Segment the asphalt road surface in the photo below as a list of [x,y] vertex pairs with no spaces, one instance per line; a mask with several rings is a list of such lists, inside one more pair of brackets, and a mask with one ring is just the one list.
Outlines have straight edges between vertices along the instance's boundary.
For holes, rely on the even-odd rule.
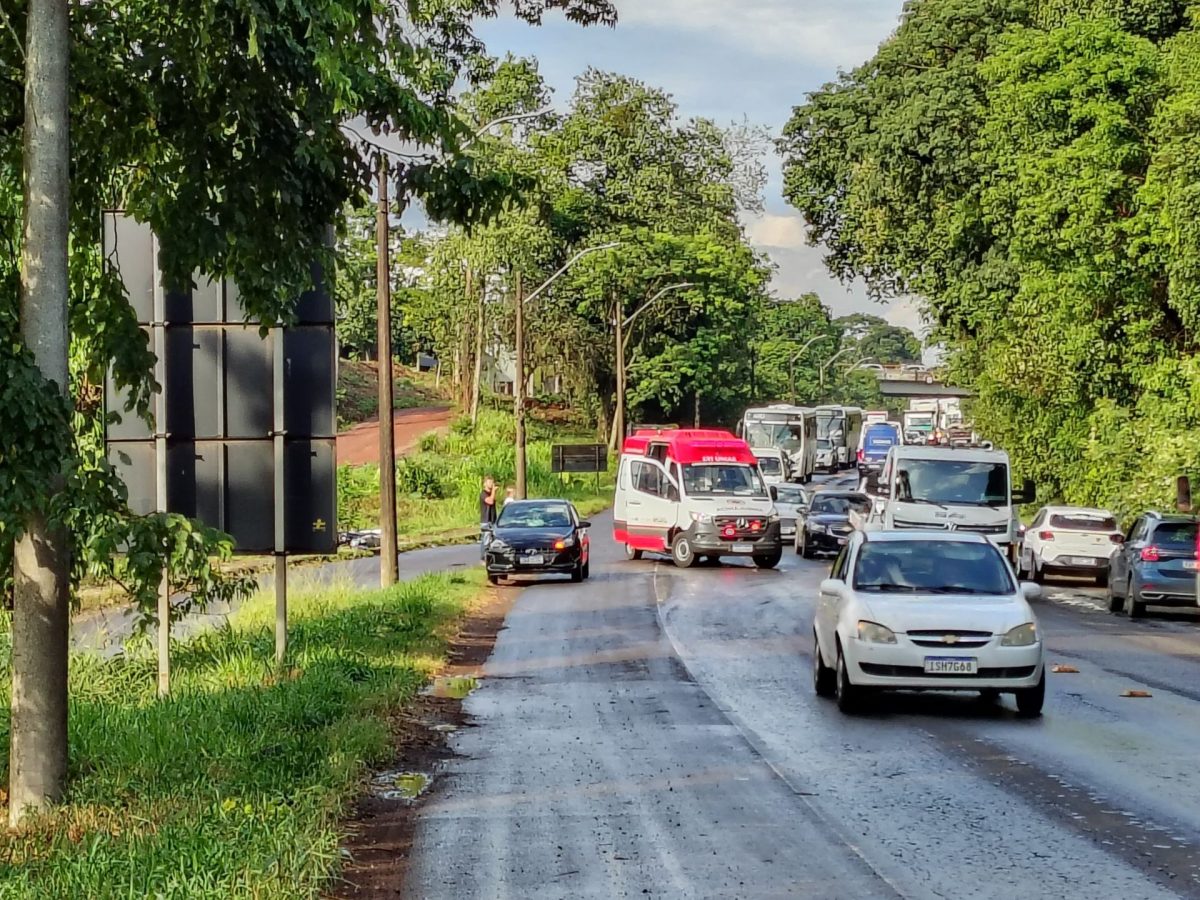
[[[602,518],[594,530],[593,580],[581,586],[549,582],[524,589],[498,641],[480,688],[465,701],[474,726],[453,735],[454,758],[421,814],[408,882],[409,896],[434,898],[781,897],[1123,898],[1200,897],[1200,687],[1200,619],[1179,614],[1132,623],[1103,610],[1096,592],[1052,587],[1038,608],[1052,663],[1070,664],[1078,674],[1050,674],[1046,715],[1035,721],[1018,720],[1010,698],[990,705],[972,696],[926,694],[886,696],[852,719],[812,693],[810,670],[813,595],[829,564],[788,555],[778,572],[758,572],[746,564],[678,571],[666,563],[623,561]],[[1149,692],[1149,698],[1123,698],[1126,689]]]

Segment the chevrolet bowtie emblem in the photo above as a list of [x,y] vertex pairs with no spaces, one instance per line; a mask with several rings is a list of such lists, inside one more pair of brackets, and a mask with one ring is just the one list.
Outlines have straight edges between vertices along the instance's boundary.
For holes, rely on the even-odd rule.
[[959,639],[958,635],[949,634],[943,636],[942,640],[944,644],[952,645],[957,643]]

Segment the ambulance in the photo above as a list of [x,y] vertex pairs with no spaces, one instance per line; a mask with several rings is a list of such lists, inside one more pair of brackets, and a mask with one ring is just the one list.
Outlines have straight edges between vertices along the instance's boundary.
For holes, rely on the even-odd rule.
[[758,468],[758,461],[748,443],[723,430],[642,430],[626,438],[619,466],[614,508],[614,539],[625,546],[628,559],[640,559],[644,553],[667,553],[680,569],[730,556],[750,557],[759,568],[774,568],[783,556],[779,516]]

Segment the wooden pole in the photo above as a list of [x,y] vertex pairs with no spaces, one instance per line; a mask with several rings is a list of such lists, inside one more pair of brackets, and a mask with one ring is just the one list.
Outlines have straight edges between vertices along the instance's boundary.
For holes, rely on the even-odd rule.
[[377,339],[379,362],[378,400],[380,429],[379,437],[381,521],[381,586],[387,588],[398,581],[396,487],[396,462],[394,437],[393,363],[391,341],[391,322],[389,216],[387,158],[381,154],[378,169],[377,250]]
[[515,274],[515,351],[514,402],[516,437],[515,459],[516,467],[515,497],[522,500],[527,498],[526,432],[525,427],[525,351],[523,286],[521,272]]
[[276,609],[275,640],[275,658],[277,664],[283,665],[287,652],[288,590],[287,557],[285,553],[276,553],[275,558],[275,587]]
[[616,409],[614,415],[614,427],[610,445],[614,450],[621,447],[626,429],[625,349],[624,336],[623,311],[614,299],[615,317],[615,332],[616,354],[615,364],[616,376]]
[[[471,399],[471,416],[473,425],[477,424],[479,415],[484,344],[485,310],[486,278],[481,278],[478,290],[474,371]],[[467,269],[467,298],[470,299],[472,291],[472,271]]]
[[157,693],[160,698],[168,696],[170,689],[170,587],[169,568],[164,566],[159,590],[158,603],[157,651],[158,667]]

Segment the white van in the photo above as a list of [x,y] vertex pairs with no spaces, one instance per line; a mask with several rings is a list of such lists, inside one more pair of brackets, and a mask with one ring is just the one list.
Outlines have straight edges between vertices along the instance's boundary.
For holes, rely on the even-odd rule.
[[868,474],[864,488],[872,498],[872,510],[866,517],[852,518],[852,523],[865,530],[886,530],[961,531],[985,535],[1013,560],[1020,526],[1018,506],[1033,499],[1034,486],[1027,481],[1021,491],[1012,491],[1010,460],[1006,452],[992,449],[956,449],[914,445],[892,446],[878,476]]
[[619,466],[614,507],[614,539],[625,546],[628,559],[640,559],[644,552],[669,553],[677,567],[688,568],[698,560],[734,556],[750,557],[759,568],[773,568],[781,561],[782,551],[779,516],[758,468],[759,461],[746,442],[720,430],[641,431],[626,439]]
[[759,472],[765,484],[770,485],[783,483],[791,480],[791,472],[790,459],[787,453],[778,449],[772,449],[754,448],[752,451],[758,461]]

